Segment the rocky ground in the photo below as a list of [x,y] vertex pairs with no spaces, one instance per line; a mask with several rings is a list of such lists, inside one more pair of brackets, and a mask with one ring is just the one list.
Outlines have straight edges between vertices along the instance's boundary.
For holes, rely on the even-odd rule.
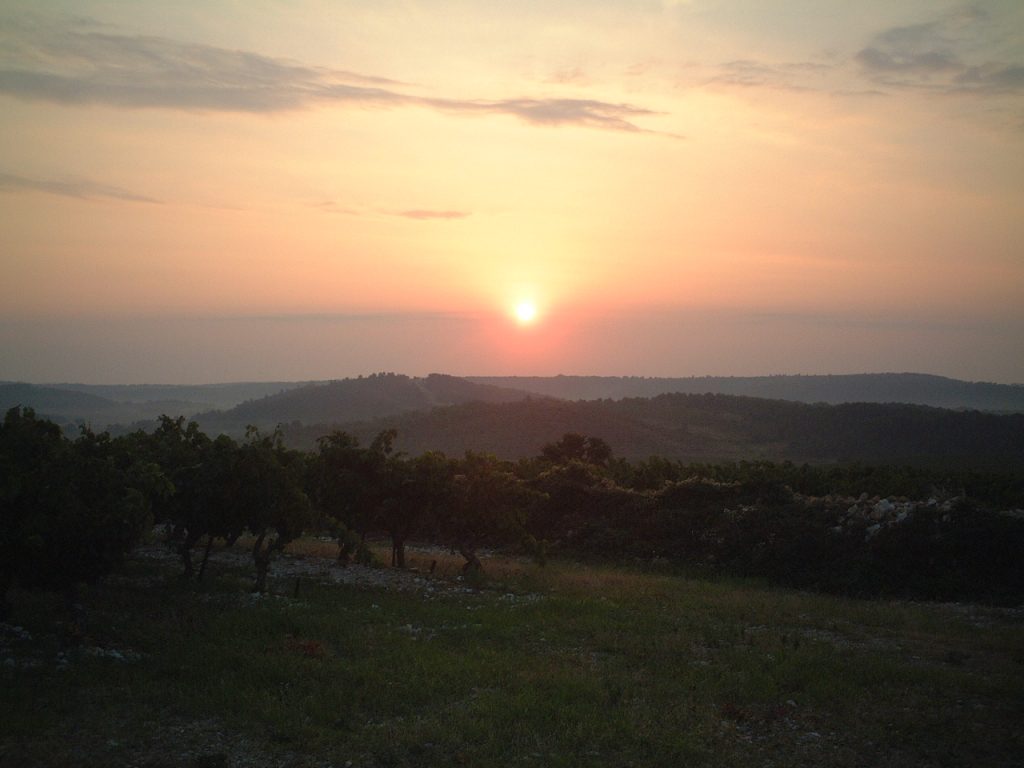
[[[121,765],[142,768],[221,768],[249,766],[256,768],[349,768],[354,761],[343,757],[333,761],[263,739],[242,734],[213,718],[190,720],[175,717],[153,724],[146,732],[124,737],[125,726],[114,723],[100,731],[77,730],[66,739],[66,752],[54,755],[55,765]],[[266,601],[287,604],[301,604],[303,588],[309,584],[348,585],[371,591],[415,593],[426,601],[442,597],[464,600],[470,610],[479,590],[462,583],[461,578],[451,580],[410,569],[399,569],[351,564],[342,566],[333,558],[283,554],[272,563],[269,592],[199,593],[198,600],[229,603],[234,607]],[[86,658],[101,657],[111,663],[127,665],[145,664],[145,655],[131,649],[95,643],[87,634],[70,640],[63,625],[42,637],[17,624],[0,623],[0,666],[12,669],[32,669],[44,672],[65,672]],[[172,547],[162,541],[138,547],[129,559],[161,564],[164,574],[174,573],[181,561]],[[211,552],[209,570],[251,572],[252,564],[249,552],[240,547]],[[0,765],[32,765],[16,745],[5,744],[0,738]],[[542,595],[505,592],[490,596],[512,606],[539,600]],[[430,629],[409,623],[397,630],[415,639],[429,641],[437,628]],[[159,577],[113,575],[103,581],[108,585],[129,581],[138,586],[157,581]],[[411,551],[424,556],[444,556],[442,549],[412,547]],[[309,655],[318,651],[296,639],[293,652]],[[123,734],[115,739],[109,734]]]
[[[274,734],[252,735],[211,716],[191,719],[170,712],[140,731],[126,722],[103,722],[102,727],[87,728],[78,725],[57,739],[54,734],[41,734],[54,751],[46,765],[120,765],[141,768],[222,768],[246,766],[257,768],[347,768],[368,764],[364,755],[327,755],[295,743],[275,741]],[[348,585],[371,594],[368,601],[386,602],[372,595],[399,592],[427,600],[455,600],[471,612],[485,602],[517,607],[549,599],[542,593],[511,591],[493,584],[484,593],[462,581],[426,571],[338,564],[332,557],[298,554],[278,556],[271,568],[271,590],[265,595],[240,590],[198,592],[198,599],[236,608],[268,602],[301,605],[304,590],[313,584]],[[923,658],[906,636],[873,630],[853,631],[844,625],[833,631],[798,619],[771,623],[745,622],[736,644],[772,653],[806,644],[831,645],[838,654],[869,653],[897,654],[911,665],[970,668],[987,662],[984,649],[968,652],[952,647],[937,659]],[[742,743],[764,746],[762,765],[782,765],[769,757],[780,743],[799,754],[850,748],[847,738],[827,719],[815,718],[796,697],[771,704],[725,703],[717,713],[722,732]],[[58,626],[53,634],[34,633],[18,624],[0,624],[0,665],[21,674],[63,674],[85,659],[99,658],[126,671],[146,662],[146,655],[131,648],[90,640],[88,634],[69,645]],[[143,569],[152,575],[109,576],[107,585],[175,579],[181,568],[174,549],[161,541],[138,548],[131,557],[160,567]],[[898,501],[865,498],[851,501],[843,514],[864,524],[898,524],[916,509]],[[991,625],[1024,622],[1024,608],[1009,609],[965,604],[934,605],[934,609],[983,629]],[[467,612],[464,625],[403,623],[393,628],[399,633],[422,642],[441,641],[436,635],[479,627],[476,614]],[[209,569],[214,573],[233,573],[244,579],[253,571],[249,552],[241,546],[212,552]],[[33,753],[0,737],[0,765],[33,765]],[[692,652],[692,665],[713,670],[719,650],[696,645]],[[307,640],[286,638],[287,651],[314,657],[321,649]],[[430,548],[412,549],[419,563],[443,558],[448,553]],[[955,705],[968,709],[987,706],[983,699],[966,695]],[[330,552],[330,542],[324,542],[323,552]],[[535,764],[545,763],[540,754]]]

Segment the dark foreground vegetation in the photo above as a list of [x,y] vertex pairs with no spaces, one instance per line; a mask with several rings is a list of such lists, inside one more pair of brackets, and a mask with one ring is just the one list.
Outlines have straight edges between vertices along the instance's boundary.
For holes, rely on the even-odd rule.
[[273,559],[303,533],[328,534],[338,542],[338,560],[367,562],[366,538],[384,534],[391,542],[390,565],[404,567],[406,542],[415,539],[442,545],[463,556],[467,572],[479,571],[481,546],[528,554],[542,564],[550,554],[623,562],[652,561],[768,580],[772,583],[850,595],[1019,603],[1024,595],[1024,473],[941,470],[915,467],[740,462],[720,465],[685,464],[657,458],[633,462],[617,459],[603,439],[569,433],[531,459],[509,462],[471,451],[457,460],[433,451],[410,457],[394,451],[395,432],[381,431],[365,446],[344,431],[321,436],[315,452],[286,449],[278,432],[266,435],[251,427],[240,443],[225,435],[210,439],[196,424],[163,416],[158,429],[113,438],[84,429],[76,440],[67,439],[57,426],[17,407],[7,412],[0,434],[0,592],[15,586],[63,591],[73,605],[75,588],[113,570],[154,525],[164,526],[180,558],[185,578],[201,580],[215,542],[231,543],[248,534],[257,592],[264,590]]
[[[1023,752],[1024,627],[1019,607],[1024,588],[1021,474],[913,468],[749,462],[701,466],[662,459],[624,462],[599,438],[569,433],[531,459],[506,463],[486,454],[406,456],[394,451],[394,432],[381,432],[365,445],[343,431],[326,434],[311,453],[287,449],[277,433],[211,438],[183,419],[162,418],[158,429],[113,438],[86,430],[74,441],[30,411],[11,409],[0,428],[0,576],[6,617],[0,621],[0,765],[170,766],[665,765],[1014,765]],[[982,601],[971,605],[861,601],[861,596]]]

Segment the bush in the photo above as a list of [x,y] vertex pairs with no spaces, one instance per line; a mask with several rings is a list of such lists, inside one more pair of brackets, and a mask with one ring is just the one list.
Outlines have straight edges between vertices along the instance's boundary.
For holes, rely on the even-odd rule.
[[0,525],[0,585],[4,592],[13,582],[25,588],[70,591],[80,582],[92,582],[117,567],[127,552],[139,542],[152,523],[151,501],[169,489],[157,466],[138,459],[123,443],[84,428],[79,439],[70,442],[54,423],[36,418],[33,410],[15,408],[8,411],[0,430],[0,498],[3,504]]

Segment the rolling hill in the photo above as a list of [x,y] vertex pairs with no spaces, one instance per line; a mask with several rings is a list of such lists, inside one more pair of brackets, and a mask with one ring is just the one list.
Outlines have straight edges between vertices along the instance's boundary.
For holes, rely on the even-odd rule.
[[569,400],[619,399],[633,397],[653,397],[661,394],[678,393],[698,394],[715,393],[814,403],[905,403],[944,408],[1024,413],[1024,386],[964,381],[931,375],[910,373],[795,376],[658,378],[581,376],[529,377],[468,377],[471,381],[513,388]]
[[88,393],[17,382],[0,383],[0,411],[5,412],[11,408],[19,406],[34,409],[39,415],[47,417],[59,422],[70,420],[104,418],[108,415],[115,412],[119,404],[109,399]]
[[[83,390],[12,383],[0,384],[0,407],[29,406],[61,423],[90,422],[97,428],[121,423],[119,430],[150,426],[158,414],[193,416],[208,433],[224,432],[240,437],[250,423],[266,430],[283,424],[287,441],[308,449],[330,429],[341,428],[368,439],[382,429],[396,428],[399,448],[412,454],[433,449],[457,456],[466,450],[483,450],[511,459],[538,454],[542,446],[571,431],[604,438],[619,456],[634,459],[656,455],[687,461],[763,459],[821,462],[840,461],[938,463],[985,467],[1009,463],[1024,467],[1024,413],[999,414],[908,404],[869,402],[867,398],[929,397],[944,402],[974,402],[1013,411],[1013,397],[1022,387],[977,384],[909,374],[820,377],[767,377],[756,379],[663,379],[580,377],[464,379],[435,373],[421,379],[392,373],[300,385],[250,385],[258,392],[276,391],[229,408],[195,413],[195,401],[154,399],[123,403]],[[719,381],[735,388],[755,385],[789,397],[772,399],[724,394],[675,393],[616,399],[596,399],[626,389],[659,389],[681,383],[698,390]],[[122,396],[155,397],[178,393],[193,397],[207,388],[144,387],[109,390]],[[583,394],[595,399],[558,399],[486,382],[513,382],[548,393]],[[211,385],[231,388],[223,396],[237,396],[248,385]],[[864,402],[826,402],[858,395]],[[799,397],[818,400],[814,403],[799,402]]]
[[207,430],[219,429],[231,433],[240,433],[249,424],[265,428],[293,422],[334,424],[374,419],[414,411],[428,411],[436,407],[471,402],[496,403],[514,402],[529,397],[529,393],[475,382],[440,374],[432,374],[424,378],[415,378],[393,373],[384,373],[363,377],[311,384],[243,403],[229,410],[204,413],[196,416],[196,420]]
[[120,403],[180,403],[188,405],[185,413],[193,413],[215,409],[228,409],[248,400],[263,397],[305,385],[312,382],[234,382],[217,384],[183,385],[143,384],[137,385],[96,385],[73,383],[58,383],[46,385],[52,388],[92,394]]
[[[1001,415],[895,404],[810,404],[736,396],[674,394],[648,398],[573,402],[550,399],[531,399],[502,403],[469,403],[336,426],[367,440],[384,428],[398,430],[397,448],[414,454],[433,449],[457,456],[467,450],[487,451],[508,459],[537,455],[543,445],[570,431],[601,437],[610,444],[616,455],[635,460],[655,455],[686,461],[761,459],[819,462],[848,461],[935,464],[992,468],[1011,463],[1024,466],[1024,414]],[[323,424],[311,426],[292,425],[285,428],[286,439],[296,446],[309,447],[332,427]]]
[[274,382],[177,386],[173,385],[105,385],[63,384],[41,385],[18,382],[1,382],[0,387],[0,412],[16,406],[31,408],[39,414],[63,425],[87,423],[99,431],[119,424],[120,431],[137,422],[152,422],[162,414],[189,416],[216,408],[231,408],[246,399],[283,391],[302,384]]

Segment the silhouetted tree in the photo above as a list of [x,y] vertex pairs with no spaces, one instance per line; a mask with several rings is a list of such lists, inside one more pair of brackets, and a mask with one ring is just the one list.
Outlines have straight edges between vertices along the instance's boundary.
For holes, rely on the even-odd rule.
[[612,451],[610,447],[603,439],[596,437],[589,437],[576,433],[566,433],[559,441],[545,445],[542,449],[542,457],[553,464],[562,464],[571,461],[577,461],[602,467],[607,466],[612,457]]
[[246,440],[240,447],[236,469],[237,487],[235,491],[235,502],[246,511],[246,525],[255,538],[252,553],[256,573],[255,592],[265,592],[269,567],[274,555],[302,533],[312,522],[311,508],[303,487],[305,474],[304,454],[284,448],[279,432],[264,436],[254,426],[247,429]]
[[319,439],[314,484],[316,501],[320,509],[335,522],[339,539],[339,561],[346,564],[365,538],[368,531],[380,521],[381,509],[387,499],[394,494],[399,483],[400,468],[393,453],[394,430],[387,430],[378,434],[367,448],[361,447],[357,438],[344,432],[335,431]]
[[405,545],[416,529],[426,518],[436,516],[437,511],[445,504],[450,494],[453,473],[451,463],[440,453],[429,452],[408,460],[393,456],[389,464],[388,487],[380,509],[380,521],[392,539],[392,566],[405,568]]
[[192,554],[195,547],[205,534],[208,540],[200,575],[204,572],[209,552],[215,535],[228,535],[217,518],[226,514],[231,507],[224,496],[232,482],[230,463],[232,456],[223,456],[225,445],[218,452],[219,462],[213,459],[212,443],[193,420],[186,425],[184,417],[172,418],[163,414],[153,434],[137,433],[130,438],[160,466],[173,485],[173,493],[159,502],[155,509],[156,522],[170,524],[183,563],[185,579],[191,579],[194,573]]
[[113,441],[107,433],[96,434],[84,427],[78,440],[68,441],[54,423],[36,418],[32,409],[9,409],[0,430],[0,588],[5,596],[8,588],[15,582],[24,587],[63,591],[71,601],[77,583],[94,581],[113,570],[152,525],[152,501],[169,492],[169,487],[158,466],[130,452],[126,440]]
[[536,502],[537,495],[516,477],[508,466],[491,455],[468,452],[464,458],[456,463],[448,497],[438,508],[438,523],[444,540],[465,558],[464,572],[481,571],[482,565],[476,552],[483,542],[489,539],[497,541],[517,540],[530,507]]

